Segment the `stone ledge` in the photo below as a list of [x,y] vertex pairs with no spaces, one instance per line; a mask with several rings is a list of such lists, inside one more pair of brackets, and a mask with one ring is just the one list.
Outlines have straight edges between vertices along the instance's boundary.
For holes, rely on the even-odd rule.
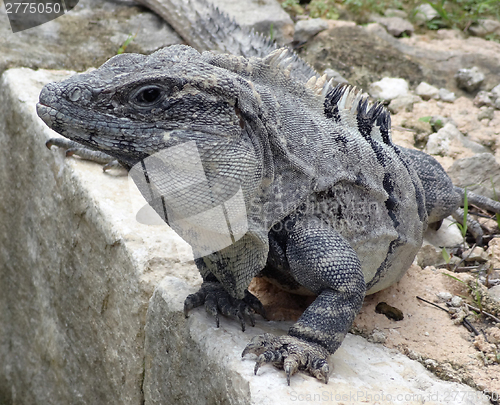
[[[13,69],[2,75],[0,87],[0,152],[0,183],[4,192],[0,205],[0,260],[4,265],[0,273],[0,365],[0,404],[210,404],[214,403],[245,404],[298,403],[308,401],[336,403],[420,403],[487,404],[486,399],[467,386],[441,381],[415,362],[400,354],[350,334],[330,360],[332,371],[329,384],[325,385],[302,373],[292,376],[291,387],[287,386],[283,372],[267,364],[253,376],[254,358],[241,359],[242,350],[253,335],[266,332],[285,333],[290,324],[259,321],[242,334],[238,322],[223,318],[218,330],[202,308],[193,310],[188,319],[184,318],[182,304],[186,295],[194,291],[201,281],[184,243],[167,227],[141,225],[135,221],[126,176],[106,176],[98,165],[76,159],[65,159],[62,151],[48,151],[44,146],[45,140],[54,135],[36,116],[35,107],[43,83],[63,78],[67,73]],[[450,392],[469,393],[457,399]]]

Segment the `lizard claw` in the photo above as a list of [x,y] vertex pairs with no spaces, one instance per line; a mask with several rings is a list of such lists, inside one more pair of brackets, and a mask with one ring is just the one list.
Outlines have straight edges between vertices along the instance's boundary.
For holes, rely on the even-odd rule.
[[254,369],[254,374],[257,374],[258,369],[264,364],[271,363],[279,368],[283,368],[285,372],[287,380],[287,384],[290,385],[291,376],[300,370],[304,370],[316,378],[328,384],[330,370],[327,360],[329,354],[328,351],[318,344],[308,342],[298,338],[286,335],[277,337],[271,334],[267,333],[266,334],[254,337],[245,348],[242,353],[242,357],[249,353],[253,353],[258,355]]
[[187,319],[189,310],[199,306],[204,305],[207,312],[215,318],[216,326],[219,327],[220,323],[219,318],[219,314],[230,317],[234,317],[239,319],[243,332],[246,328],[246,319],[250,321],[251,326],[255,326],[255,320],[254,313],[260,313],[265,319],[265,312],[263,306],[257,298],[247,291],[245,292],[245,296],[242,300],[236,299],[230,296],[220,283],[216,282],[204,282],[198,292],[189,295],[184,302],[184,314]]

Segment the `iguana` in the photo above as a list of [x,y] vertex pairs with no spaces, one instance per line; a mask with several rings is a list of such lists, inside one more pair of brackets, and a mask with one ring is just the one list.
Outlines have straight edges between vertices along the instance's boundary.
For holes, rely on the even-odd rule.
[[[437,223],[460,206],[461,197],[440,165],[429,155],[395,146],[390,137],[390,115],[382,105],[370,103],[365,95],[348,86],[333,87],[314,78],[305,84],[291,76],[289,66],[293,58],[287,49],[279,49],[264,58],[246,58],[209,52],[200,53],[188,46],[174,45],[148,56],[129,54],[115,56],[99,68],[44,87],[37,107],[38,115],[56,132],[85,146],[111,155],[133,172],[143,195],[166,221],[177,224],[177,231],[192,243],[197,266],[203,278],[202,289],[186,298],[185,311],[203,304],[218,320],[218,313],[239,317],[244,330],[245,318],[253,311],[262,313],[262,306],[247,289],[252,277],[259,275],[278,283],[290,291],[311,293],[318,296],[285,336],[262,335],[254,338],[242,353],[257,353],[256,373],[260,365],[269,362],[284,368],[289,384],[291,375],[301,368],[327,383],[329,372],[327,357],[339,347],[361,306],[365,295],[381,290],[398,281],[413,261],[428,223]],[[245,224],[245,232],[231,234],[231,242],[220,250],[207,253],[196,238],[190,240],[191,227],[181,222],[222,206],[229,212],[244,213],[237,224]],[[236,195],[241,197],[243,211],[228,203]],[[158,156],[160,164],[156,166],[148,160]],[[202,224],[212,232],[218,224]],[[170,165],[168,158],[186,165]],[[201,174],[191,169],[201,163]],[[168,151],[167,160],[160,157],[162,151]]]

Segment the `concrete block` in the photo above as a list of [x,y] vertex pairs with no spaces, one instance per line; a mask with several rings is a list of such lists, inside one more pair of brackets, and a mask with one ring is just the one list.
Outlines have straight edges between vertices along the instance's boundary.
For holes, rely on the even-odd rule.
[[[201,281],[185,243],[167,226],[148,226],[136,222],[127,176],[103,174],[100,165],[64,157],[63,151],[48,151],[43,143],[54,134],[36,116],[35,107],[40,89],[47,82],[62,78],[69,73],[13,69],[5,72],[0,81],[0,182],[3,193],[0,204],[0,404],[13,404],[269,404],[319,400],[331,403],[419,403],[488,404],[487,400],[469,387],[439,380],[421,365],[400,354],[349,334],[341,347],[330,359],[331,370],[330,383],[326,385],[303,373],[295,374],[288,388],[283,371],[266,364],[253,376],[254,358],[241,359],[241,352],[252,336],[266,332],[285,334],[291,323],[258,320],[257,326],[242,333],[238,321],[222,317],[219,329],[202,308],[192,310],[188,319],[183,318],[184,297],[196,290]],[[459,398],[445,396],[447,392],[469,392]]]

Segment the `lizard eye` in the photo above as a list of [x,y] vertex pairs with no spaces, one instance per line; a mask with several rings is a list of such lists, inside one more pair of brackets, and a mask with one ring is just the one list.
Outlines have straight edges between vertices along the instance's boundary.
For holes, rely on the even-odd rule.
[[162,88],[154,87],[147,87],[139,89],[133,96],[132,100],[139,105],[146,107],[150,107],[158,103],[158,101],[162,98],[163,92]]

